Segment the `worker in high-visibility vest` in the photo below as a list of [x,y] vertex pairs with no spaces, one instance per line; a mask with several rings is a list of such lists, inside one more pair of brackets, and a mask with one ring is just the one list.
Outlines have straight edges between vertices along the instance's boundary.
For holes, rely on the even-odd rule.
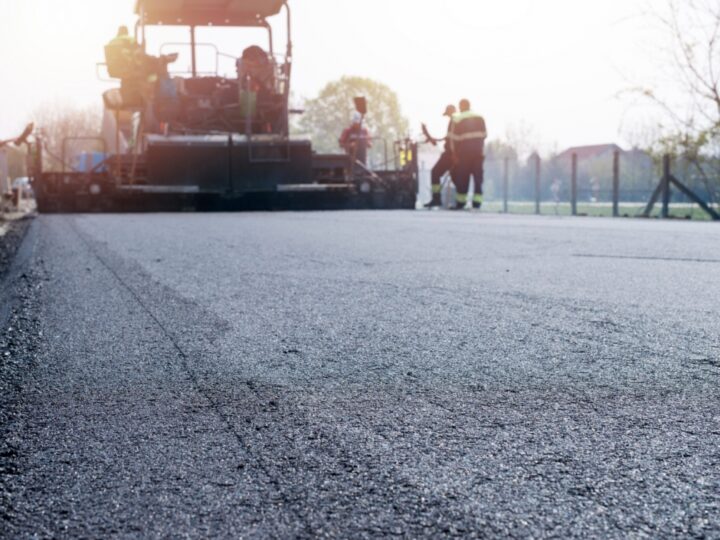
[[450,142],[451,147],[455,161],[454,178],[457,191],[455,209],[463,209],[467,205],[470,180],[473,177],[475,188],[472,204],[475,209],[481,208],[483,202],[484,160],[484,143],[487,136],[486,124],[484,118],[471,110],[471,104],[466,98],[460,102],[460,112],[453,115]]
[[168,65],[178,59],[177,53],[170,54],[157,57],[147,54],[128,30],[127,26],[120,26],[117,34],[105,47],[105,54],[109,76],[121,79],[121,94],[124,105],[140,107],[154,100],[159,90],[161,98],[170,91],[174,96],[175,87],[170,78],[168,71]]
[[137,42],[135,38],[129,34],[128,26],[119,26],[117,34],[108,45],[121,47],[125,47],[131,49],[136,49],[138,46]]
[[106,62],[111,76],[123,79],[139,77],[142,59],[142,51],[135,38],[129,34],[127,26],[120,26],[116,35],[105,47]]
[[405,147],[401,148],[399,155],[400,167],[404,169],[406,167],[413,163],[414,156],[413,152],[412,145],[406,143]]

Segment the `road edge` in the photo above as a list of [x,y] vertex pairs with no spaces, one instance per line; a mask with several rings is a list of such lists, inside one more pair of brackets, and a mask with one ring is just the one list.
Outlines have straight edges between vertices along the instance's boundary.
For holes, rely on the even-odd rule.
[[11,537],[8,531],[13,521],[14,512],[13,481],[22,474],[23,464],[19,449],[22,436],[22,417],[17,413],[28,375],[37,361],[37,353],[42,337],[39,329],[40,289],[45,278],[42,264],[36,266],[33,259],[38,243],[38,221],[29,216],[10,223],[10,229],[2,238],[3,259],[0,269],[0,538]]

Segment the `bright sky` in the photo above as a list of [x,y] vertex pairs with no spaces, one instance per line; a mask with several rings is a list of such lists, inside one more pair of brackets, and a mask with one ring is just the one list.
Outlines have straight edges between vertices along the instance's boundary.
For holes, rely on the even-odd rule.
[[[428,0],[289,0],[293,9],[295,54],[294,94],[312,98],[325,83],[346,74],[373,77],[390,85],[399,93],[404,111],[416,131],[423,120],[439,133],[443,128],[442,112],[446,104],[467,96],[487,119],[491,137],[501,137],[521,124],[532,127],[544,148],[615,141],[626,143],[620,129],[627,121],[627,102],[617,98],[618,91],[654,80],[659,62],[654,52],[663,46],[657,32],[648,29],[647,0],[446,0],[439,2]],[[79,104],[100,103],[101,91],[111,86],[96,79],[95,63],[102,61],[102,46],[113,36],[119,24],[133,25],[133,0],[0,0],[0,138],[16,134],[38,105],[54,101]],[[204,33],[200,39],[218,39],[221,50],[238,55],[243,47],[226,32]],[[171,35],[152,35],[157,45]],[[281,36],[282,20],[278,18],[275,23]],[[171,36],[185,42],[185,34]]]

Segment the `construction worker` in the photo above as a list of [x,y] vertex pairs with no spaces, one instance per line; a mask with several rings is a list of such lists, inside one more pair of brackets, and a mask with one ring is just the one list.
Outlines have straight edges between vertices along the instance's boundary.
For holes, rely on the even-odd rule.
[[363,115],[357,111],[353,113],[351,126],[345,129],[341,135],[339,141],[340,146],[357,162],[358,161],[364,165],[367,163],[367,152],[372,146],[368,130],[363,125]]
[[136,49],[138,45],[134,37],[129,35],[128,27],[123,25],[118,28],[117,36],[107,45],[122,47],[126,47],[132,49]]
[[450,142],[455,164],[454,175],[457,192],[455,209],[464,209],[467,203],[471,176],[474,180],[475,188],[472,204],[475,209],[481,208],[483,200],[482,189],[484,178],[484,142],[487,136],[485,119],[471,110],[471,103],[466,99],[462,99],[459,105],[460,112],[453,115]]
[[105,47],[105,55],[108,72],[110,76],[121,80],[121,87],[120,94],[123,106],[141,106],[152,92],[146,88],[147,81],[144,72],[143,61],[144,53],[134,37],[130,36],[126,26],[120,26],[116,35]]
[[238,75],[244,90],[260,94],[272,95],[275,92],[274,67],[268,54],[260,46],[250,46],[243,51],[242,55],[236,62],[236,67]]
[[116,35],[105,47],[106,62],[108,66],[109,74],[113,77],[124,79],[139,77],[139,67],[141,60],[142,51],[134,37],[130,36],[127,26],[120,26]]
[[445,110],[442,116],[447,116],[449,120],[447,132],[447,136],[443,139],[437,139],[429,138],[430,142],[435,145],[439,142],[444,141],[444,150],[431,172],[431,181],[432,197],[431,202],[425,205],[426,208],[441,207],[441,181],[444,176],[450,172],[451,176],[454,163],[450,140],[452,125],[452,117],[458,111],[454,105],[448,105]]
[[105,47],[106,62],[110,76],[124,80],[131,79],[144,79],[149,83],[154,83],[163,78],[169,78],[168,71],[168,65],[176,61],[178,57],[177,53],[163,55],[158,57],[146,54],[134,37],[130,36],[127,26],[120,26],[116,35]]
[[[105,53],[108,72],[111,77],[121,79],[120,95],[122,99],[121,107],[141,108],[149,105],[157,98],[161,100],[177,102],[177,91],[169,76],[168,65],[178,59],[177,53],[157,57],[146,54],[144,50],[130,34],[126,26],[120,26],[116,35],[105,47]],[[148,117],[153,118],[153,110],[148,107]],[[167,105],[163,103],[161,108],[169,109]]]

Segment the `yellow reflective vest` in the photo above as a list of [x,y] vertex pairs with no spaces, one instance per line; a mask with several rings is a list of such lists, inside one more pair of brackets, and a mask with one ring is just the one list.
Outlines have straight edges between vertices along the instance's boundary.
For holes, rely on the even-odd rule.
[[460,156],[470,152],[475,153],[482,153],[484,150],[484,142],[487,137],[487,133],[485,121],[482,116],[471,111],[467,111],[453,115],[450,138],[451,148],[453,152]]

